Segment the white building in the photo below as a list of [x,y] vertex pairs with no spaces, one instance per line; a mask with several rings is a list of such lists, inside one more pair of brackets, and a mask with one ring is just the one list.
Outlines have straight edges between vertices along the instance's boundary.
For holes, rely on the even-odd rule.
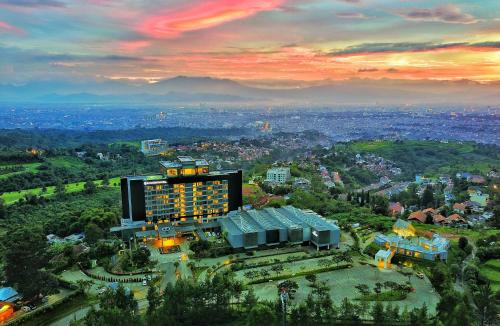
[[291,176],[290,172],[290,168],[282,167],[275,167],[277,168],[272,168],[267,171],[266,180],[267,182],[271,182],[278,183],[282,184],[287,182]]
[[159,155],[167,151],[168,149],[168,142],[161,139],[154,139],[152,140],[145,140],[141,141],[141,152],[146,155],[150,156]]

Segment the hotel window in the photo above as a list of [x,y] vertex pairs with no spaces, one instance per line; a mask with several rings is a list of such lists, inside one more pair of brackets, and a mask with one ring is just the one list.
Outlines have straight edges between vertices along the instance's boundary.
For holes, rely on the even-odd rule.
[[196,172],[194,168],[183,168],[182,171],[182,175],[192,175],[196,174]]
[[178,173],[177,169],[175,169],[171,168],[173,169],[168,169],[167,172],[167,176],[171,177],[173,176],[177,176],[178,174]]

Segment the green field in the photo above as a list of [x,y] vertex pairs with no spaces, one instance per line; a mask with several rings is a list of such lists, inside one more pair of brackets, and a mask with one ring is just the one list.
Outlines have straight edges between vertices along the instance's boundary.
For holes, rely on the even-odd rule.
[[76,157],[66,156],[58,156],[56,157],[52,157],[47,159],[47,161],[51,163],[53,166],[58,167],[71,169],[84,168],[87,166],[82,160]]
[[4,174],[0,174],[0,180],[5,179],[18,174],[27,173],[37,173],[38,171],[38,167],[42,164],[40,163],[27,163],[23,164],[16,164],[0,165],[0,167],[4,167],[21,166],[23,167],[23,169],[19,171]]
[[500,289],[500,259],[491,259],[482,264],[479,266],[480,272],[483,276],[490,280],[492,289],[494,291],[499,291]]
[[139,141],[119,141],[109,144],[112,145],[126,145],[138,148],[138,150],[141,146],[141,142]]
[[435,141],[428,141],[406,140],[403,142],[399,142],[376,140],[378,141],[362,141],[353,143],[352,148],[355,150],[363,152],[376,152],[380,154],[387,154],[391,153],[395,150],[402,149],[408,150],[417,149],[424,147],[432,146],[433,149],[452,150],[462,154],[471,152],[475,149],[471,143],[463,143],[453,142],[443,143]]
[[[29,194],[47,197],[54,195],[55,191],[55,186],[46,187],[46,191],[42,194],[42,188],[38,188],[21,190],[16,192],[8,192],[1,195],[0,198],[2,198],[7,205],[12,204],[16,202],[20,199]],[[83,191],[85,182],[78,182],[65,185],[66,191],[67,193],[71,193]],[[118,176],[109,180],[110,187],[114,187],[115,182],[118,185],[115,187],[119,187],[120,179]],[[101,186],[103,180],[95,180],[94,182],[97,186]]]

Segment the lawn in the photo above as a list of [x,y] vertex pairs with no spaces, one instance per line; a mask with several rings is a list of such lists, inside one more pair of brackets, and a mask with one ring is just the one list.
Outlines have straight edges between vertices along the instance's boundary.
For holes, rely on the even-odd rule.
[[478,230],[459,228],[448,227],[430,224],[425,224],[413,223],[413,225],[417,231],[431,231],[439,234],[453,241],[457,241],[461,236],[465,236],[475,241],[482,237],[496,234],[499,230],[492,229],[482,230]]
[[139,141],[116,141],[118,142],[114,142],[108,145],[126,145],[137,148],[138,150],[141,146],[141,142]]
[[490,280],[492,289],[494,291],[499,291],[500,289],[500,259],[491,259],[482,264],[479,266],[480,272],[483,276]]
[[57,157],[52,157],[47,159],[47,161],[51,163],[53,166],[71,169],[75,169],[84,168],[88,166],[80,159],[76,157],[66,156],[55,156]]
[[22,170],[9,173],[3,174],[0,175],[0,180],[5,179],[18,174],[27,173],[37,173],[38,171],[38,167],[42,164],[40,163],[26,163],[24,164],[16,164],[0,165],[0,167],[23,166],[22,167],[24,168]]
[[362,141],[354,143],[352,146],[353,149],[363,152],[375,152],[379,154],[388,154],[395,150],[401,149],[410,150],[415,149],[419,149],[422,147],[430,146],[436,149],[450,150],[451,149],[463,154],[472,152],[474,149],[473,145],[469,143],[462,143],[454,142],[442,143],[434,141],[405,140],[404,142],[398,142],[377,140],[375,141]]
[[[0,198],[2,198],[7,205],[12,204],[16,202],[20,199],[29,194],[47,197],[54,195],[55,191],[55,186],[46,187],[46,191],[42,193],[42,188],[27,189],[14,192],[8,192],[1,195]],[[67,193],[71,193],[83,191],[85,182],[77,182],[75,183],[70,183],[65,186]],[[120,182],[120,177],[116,177],[109,180],[110,187],[114,187],[115,182],[118,188]],[[97,180],[93,182],[98,186],[102,186],[102,180]]]

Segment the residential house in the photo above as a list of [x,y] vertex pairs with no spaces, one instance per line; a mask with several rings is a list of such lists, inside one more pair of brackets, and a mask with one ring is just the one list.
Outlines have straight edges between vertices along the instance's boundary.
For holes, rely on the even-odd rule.
[[453,211],[460,214],[464,214],[465,212],[466,207],[464,203],[455,203],[453,206]]
[[455,224],[461,224],[466,223],[466,221],[463,217],[458,214],[455,213],[447,217],[447,219],[450,223]]
[[425,223],[427,219],[427,214],[426,214],[422,211],[419,210],[419,211],[412,212],[409,216],[407,220],[410,221],[416,221],[421,223]]
[[397,202],[393,202],[389,203],[389,214],[394,217],[395,216],[401,215],[403,214],[405,210],[401,203]]

